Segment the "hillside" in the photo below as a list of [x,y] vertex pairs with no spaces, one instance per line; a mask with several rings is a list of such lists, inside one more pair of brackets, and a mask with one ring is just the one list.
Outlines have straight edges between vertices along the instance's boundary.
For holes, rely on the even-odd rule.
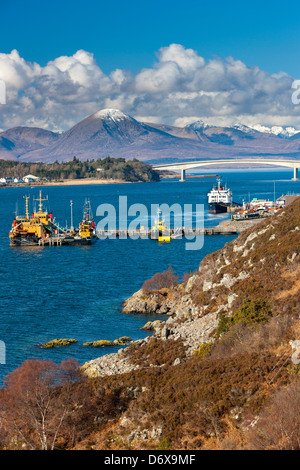
[[254,157],[299,158],[300,154],[299,139],[299,132],[291,135],[282,133],[275,134],[267,130],[259,131],[245,126],[219,127],[205,125],[201,120],[184,127],[179,127],[155,123],[141,122],[126,114],[116,109],[103,109],[87,117],[64,132],[59,134],[41,129],[21,127],[6,130],[0,133],[0,159],[17,160],[25,162],[40,162],[49,163],[70,161],[74,156],[83,161],[108,157],[121,158],[128,160],[138,159],[148,163],[163,163],[180,161],[185,159],[189,160],[214,158],[219,159],[225,158]]
[[[299,315],[300,311],[300,197],[281,213],[240,234],[238,238],[220,250],[207,256],[200,264],[199,271],[185,278],[185,283],[155,291],[142,289],[124,304],[124,312],[167,314],[166,322],[156,321],[146,325],[154,334],[146,339],[135,343],[121,353],[100,358],[85,365],[85,371],[92,376],[106,376],[105,383],[115,387],[117,381],[136,390],[137,396],[113,428],[116,444],[110,444],[111,448],[126,448],[129,444],[135,448],[157,448],[163,441],[173,449],[224,448],[299,448],[299,426],[296,436],[284,439],[281,434],[294,424],[289,421],[291,408],[296,406],[294,395],[300,388],[299,376],[300,368],[291,361],[293,341],[298,339],[300,331]],[[106,446],[111,432],[99,434],[96,440],[99,446]],[[274,424],[279,408],[282,430]],[[107,375],[123,372],[130,373],[119,378],[114,375],[108,380]]]
[[40,150],[51,145],[59,139],[60,135],[57,133],[38,128],[22,127],[17,127],[0,132],[0,159],[14,160],[29,152],[39,149]]
[[[300,311],[300,197],[280,212],[245,231],[221,249],[205,257],[196,272],[185,276],[184,282],[178,284],[172,269],[146,282],[139,291],[124,303],[124,313],[154,313],[154,321],[147,323],[144,328],[150,331],[149,336],[114,354],[108,354],[85,364],[81,369],[85,377],[68,387],[63,386],[55,398],[55,407],[62,406],[68,397],[68,410],[66,420],[60,429],[57,449],[161,449],[216,450],[265,449],[300,450],[299,417],[300,366],[298,361],[300,329],[299,315]],[[16,381],[12,380],[6,392],[2,394],[2,403],[8,403],[0,437],[7,448],[17,446],[13,433],[9,434],[9,406]],[[156,313],[166,314],[166,321],[155,321]],[[23,432],[28,431],[28,421],[23,426]],[[24,370],[20,371],[19,377],[24,377]],[[20,424],[25,419],[21,413]]]

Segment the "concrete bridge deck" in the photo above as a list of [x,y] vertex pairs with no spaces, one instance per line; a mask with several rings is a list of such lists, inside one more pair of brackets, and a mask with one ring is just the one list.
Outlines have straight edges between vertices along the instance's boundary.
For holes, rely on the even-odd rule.
[[186,177],[186,170],[210,166],[224,166],[228,165],[232,166],[240,166],[241,164],[260,165],[265,165],[278,166],[285,167],[293,169],[293,176],[292,180],[297,181],[299,178],[300,160],[272,159],[249,158],[245,159],[230,159],[208,160],[203,160],[184,162],[165,164],[157,165],[153,165],[153,170],[176,170],[181,171],[181,181],[185,181]]

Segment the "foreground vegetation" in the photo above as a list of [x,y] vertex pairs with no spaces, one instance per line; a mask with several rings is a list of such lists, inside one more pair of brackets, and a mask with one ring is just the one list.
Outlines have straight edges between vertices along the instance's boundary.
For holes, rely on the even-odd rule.
[[184,349],[180,342],[158,340],[154,338],[150,342],[148,351],[129,350],[132,360],[142,361],[144,367],[132,373],[102,378],[89,379],[79,376],[78,364],[70,360],[57,366],[50,361],[28,360],[7,378],[6,388],[1,391],[1,416],[0,441],[2,449],[130,449],[275,449],[281,450],[300,449],[299,368],[283,367],[279,374],[275,374],[273,368],[278,358],[277,354],[266,347],[258,353],[245,351],[241,353],[233,349],[222,356],[216,351],[202,357],[194,356],[182,364],[172,366],[173,362]]
[[151,166],[136,159],[127,162],[124,158],[116,158],[106,157],[105,159],[81,161],[75,157],[70,162],[56,162],[51,164],[41,163],[20,162],[14,161],[0,160],[0,177],[13,177],[22,178],[26,175],[31,174],[40,178],[47,178],[52,180],[73,179],[88,178],[111,179],[122,180],[130,182],[152,182],[159,181],[159,176],[157,172],[153,170]]

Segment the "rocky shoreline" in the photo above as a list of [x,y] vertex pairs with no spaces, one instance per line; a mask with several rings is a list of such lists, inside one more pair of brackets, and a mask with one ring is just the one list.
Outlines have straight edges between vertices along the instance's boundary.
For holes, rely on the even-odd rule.
[[[142,329],[149,332],[149,336],[144,339],[132,342],[138,347],[143,347],[149,342],[151,337],[164,341],[171,339],[175,341],[179,340],[184,344],[186,356],[181,361],[191,356],[201,345],[213,342],[218,328],[221,316],[230,316],[240,307],[247,297],[247,287],[255,277],[264,279],[268,254],[260,249],[261,245],[268,248],[272,254],[276,249],[277,237],[282,236],[281,227],[290,222],[290,217],[284,209],[280,214],[261,220],[257,220],[241,225],[241,231],[238,237],[225,245],[222,249],[208,255],[200,263],[199,270],[190,276],[186,282],[167,289],[145,293],[142,288],[123,303],[123,314],[143,314],[166,315],[166,321],[156,320],[146,323]],[[141,367],[133,364],[125,353],[127,348],[119,350],[116,354],[106,355],[88,362],[82,367],[85,373],[91,377],[126,373]],[[282,246],[281,253],[287,263],[298,255],[294,253],[286,255]],[[279,306],[281,300],[279,296],[277,301]],[[295,234],[299,227],[294,229]]]

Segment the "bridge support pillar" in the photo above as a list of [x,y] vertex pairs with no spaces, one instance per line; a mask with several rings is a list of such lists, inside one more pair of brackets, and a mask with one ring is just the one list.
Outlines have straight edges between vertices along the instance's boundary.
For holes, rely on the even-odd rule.
[[299,174],[299,168],[294,168],[294,174],[293,181],[296,181],[300,178],[298,178]]
[[181,177],[180,181],[186,181],[186,171],[185,169],[181,169]]

